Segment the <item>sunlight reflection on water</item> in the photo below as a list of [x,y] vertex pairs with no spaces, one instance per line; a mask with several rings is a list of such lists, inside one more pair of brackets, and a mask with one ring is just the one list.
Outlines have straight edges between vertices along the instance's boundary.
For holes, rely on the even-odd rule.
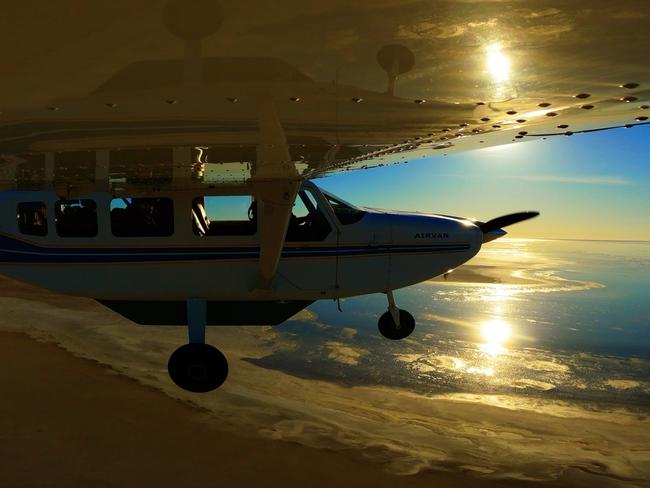
[[479,345],[480,350],[494,357],[504,353],[506,350],[504,344],[510,339],[511,333],[511,325],[499,317],[485,322],[481,325],[481,332],[485,342]]
[[[378,384],[403,387],[424,394],[451,392],[528,395],[546,398],[615,402],[628,405],[647,405],[650,388],[647,346],[650,312],[644,291],[648,289],[649,245],[518,240],[506,240],[488,245],[468,266],[459,267],[451,274],[398,292],[400,307],[415,312],[418,325],[413,337],[399,343],[383,341],[376,331],[376,311],[385,308],[383,297],[365,297],[345,300],[343,315],[332,304],[312,305],[310,322],[295,320],[279,328],[293,339],[300,338],[293,349],[276,352],[255,363],[306,376],[359,385]],[[332,356],[330,350],[322,346],[324,342],[341,344],[356,351],[359,359],[351,369],[346,357]],[[305,333],[305,326],[318,322],[318,326]],[[358,331],[352,335],[341,333],[351,328]]]
[[494,302],[519,300],[526,295],[565,292],[571,292],[602,288],[605,286],[597,282],[570,280],[562,278],[551,271],[538,271],[523,275],[524,271],[519,270],[516,277],[535,281],[535,283],[522,285],[516,284],[490,284],[464,283],[460,285],[451,284],[446,289],[439,289],[435,291],[434,298],[439,300],[450,301],[475,302],[473,301]]

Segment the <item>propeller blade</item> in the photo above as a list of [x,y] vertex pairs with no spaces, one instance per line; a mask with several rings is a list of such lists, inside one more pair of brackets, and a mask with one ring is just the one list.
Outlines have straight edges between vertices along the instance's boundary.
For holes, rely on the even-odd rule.
[[477,223],[477,224],[485,234],[519,222],[533,218],[539,215],[539,212],[533,211],[528,211],[524,212],[519,212],[498,217],[484,223]]

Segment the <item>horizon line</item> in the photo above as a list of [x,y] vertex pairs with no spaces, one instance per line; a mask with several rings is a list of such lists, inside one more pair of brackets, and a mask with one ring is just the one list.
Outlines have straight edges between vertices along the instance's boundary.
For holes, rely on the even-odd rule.
[[[560,238],[538,237],[520,237],[519,239],[527,239],[548,240],[573,241],[598,242],[611,242],[634,243],[650,243],[650,239],[601,239],[579,238]],[[509,236],[505,238],[513,239],[517,239],[519,237],[513,237]]]

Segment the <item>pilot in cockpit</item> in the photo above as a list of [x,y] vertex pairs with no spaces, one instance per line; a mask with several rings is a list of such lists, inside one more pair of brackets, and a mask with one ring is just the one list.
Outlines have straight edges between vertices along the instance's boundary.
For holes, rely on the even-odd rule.
[[37,207],[34,211],[30,225],[35,229],[40,229],[44,228],[46,224],[45,213],[45,207]]

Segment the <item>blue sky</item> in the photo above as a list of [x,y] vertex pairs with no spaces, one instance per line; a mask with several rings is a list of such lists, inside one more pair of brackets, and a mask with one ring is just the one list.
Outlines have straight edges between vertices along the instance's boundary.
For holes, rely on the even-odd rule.
[[521,210],[539,210],[542,215],[536,219],[509,228],[509,233],[516,237],[636,240],[650,240],[650,125],[637,127],[524,142],[424,159],[400,165],[344,174],[317,180],[318,185],[353,203],[364,206],[443,213],[486,220],[499,215]]

